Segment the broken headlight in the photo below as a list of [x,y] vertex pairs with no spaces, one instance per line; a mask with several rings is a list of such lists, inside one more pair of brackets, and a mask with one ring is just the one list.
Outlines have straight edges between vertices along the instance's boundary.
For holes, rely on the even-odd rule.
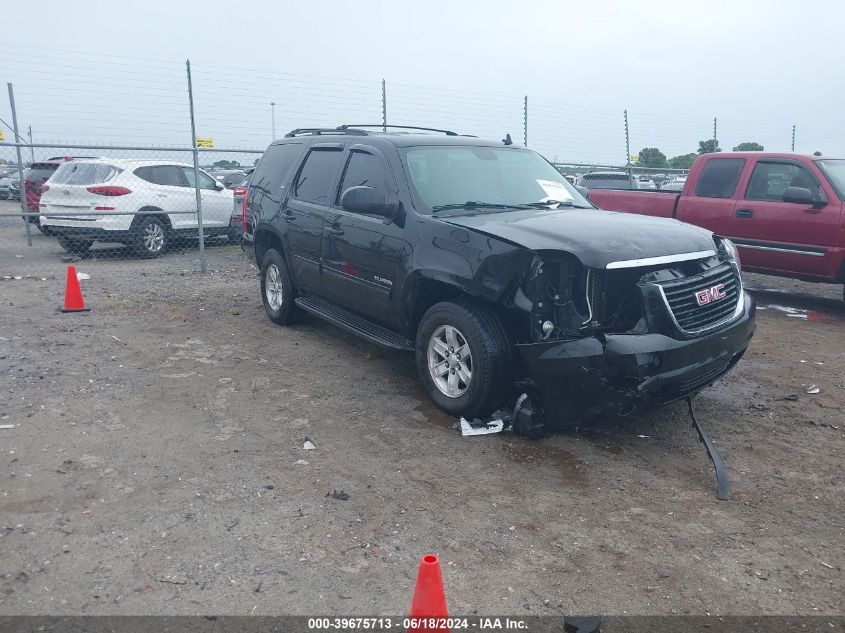
[[735,244],[729,239],[722,237],[716,237],[720,258],[725,261],[728,261],[736,265],[737,271],[741,271],[741,266],[739,253]]

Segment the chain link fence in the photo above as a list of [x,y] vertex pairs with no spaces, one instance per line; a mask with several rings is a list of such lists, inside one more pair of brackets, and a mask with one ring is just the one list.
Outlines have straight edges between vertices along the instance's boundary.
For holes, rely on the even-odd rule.
[[[714,119],[701,120],[676,113],[644,113],[538,97],[348,77],[316,77],[274,71],[115,56],[0,44],[9,78],[9,100],[0,107],[0,231],[0,277],[61,273],[69,259],[165,271],[203,271],[228,264],[243,266],[240,232],[241,183],[268,143],[293,128],[347,124],[400,124],[443,128],[487,138],[511,138],[540,152],[573,181],[595,171],[626,171],[650,188],[684,173],[681,158],[691,163],[700,142],[714,138]],[[719,119],[719,130],[726,130],[731,141],[761,140],[771,150],[788,150],[795,131],[791,123],[775,138],[758,123]],[[648,147],[651,159],[664,156],[663,167],[649,167],[633,154]]]

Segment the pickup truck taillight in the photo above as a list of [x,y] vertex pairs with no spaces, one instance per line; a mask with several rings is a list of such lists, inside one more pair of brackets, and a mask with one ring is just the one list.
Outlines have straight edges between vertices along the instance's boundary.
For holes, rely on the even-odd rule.
[[86,188],[88,192],[104,196],[120,196],[130,194],[131,190],[125,187],[119,186],[94,186]]

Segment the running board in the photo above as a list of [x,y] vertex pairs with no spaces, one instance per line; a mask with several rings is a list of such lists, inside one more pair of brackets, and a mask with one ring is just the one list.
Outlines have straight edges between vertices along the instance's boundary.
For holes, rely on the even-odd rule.
[[347,331],[373,343],[387,348],[405,351],[414,351],[414,344],[410,340],[390,330],[372,322],[326,300],[310,296],[300,296],[295,299],[295,304],[302,309]]

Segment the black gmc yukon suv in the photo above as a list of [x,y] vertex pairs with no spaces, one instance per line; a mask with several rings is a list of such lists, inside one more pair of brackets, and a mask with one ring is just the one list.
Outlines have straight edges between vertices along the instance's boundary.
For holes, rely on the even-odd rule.
[[265,312],[274,323],[288,326],[303,310],[382,346],[415,352],[419,377],[437,406],[454,416],[483,416],[527,393],[534,410],[551,422],[627,416],[696,393],[730,370],[743,354],[754,334],[754,304],[743,288],[734,244],[703,229],[673,220],[597,210],[539,154],[506,140],[495,142],[438,130],[421,133],[367,131],[371,126],[342,126],[335,129],[296,129],[268,147],[253,175],[244,207],[245,244],[254,248]]

